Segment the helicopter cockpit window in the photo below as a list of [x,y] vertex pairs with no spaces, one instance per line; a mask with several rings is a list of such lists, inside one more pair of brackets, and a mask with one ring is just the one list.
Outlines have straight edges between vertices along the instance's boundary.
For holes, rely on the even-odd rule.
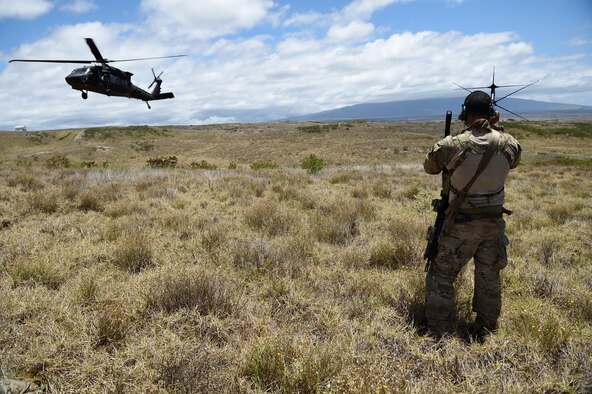
[[90,68],[88,67],[81,67],[83,68],[74,69],[71,73],[70,75],[82,75],[90,73]]

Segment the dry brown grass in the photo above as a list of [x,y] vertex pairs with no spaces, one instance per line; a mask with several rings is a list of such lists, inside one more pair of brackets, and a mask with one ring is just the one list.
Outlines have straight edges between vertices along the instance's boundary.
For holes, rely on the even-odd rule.
[[[5,377],[41,381],[53,392],[324,392],[347,393],[444,392],[552,392],[586,393],[592,391],[592,207],[592,178],[589,166],[592,139],[542,132],[563,125],[542,124],[533,132],[520,127],[524,164],[511,174],[507,185],[508,207],[516,212],[507,219],[511,262],[502,274],[504,304],[499,329],[482,344],[471,341],[466,328],[471,320],[472,269],[463,272],[457,286],[460,325],[456,335],[437,341],[420,334],[425,286],[422,256],[425,230],[434,218],[429,202],[438,195],[439,177],[426,176],[420,167],[425,151],[440,136],[441,122],[398,123],[348,122],[306,133],[300,124],[265,124],[97,130],[75,143],[73,131],[48,132],[33,138],[14,133],[0,134],[0,368]],[[177,156],[175,169],[151,169],[144,167],[149,158]],[[311,175],[300,168],[301,161],[313,155],[323,159],[327,167]],[[252,163],[275,163],[281,168],[252,170]],[[207,168],[192,168],[191,163],[208,162]]]

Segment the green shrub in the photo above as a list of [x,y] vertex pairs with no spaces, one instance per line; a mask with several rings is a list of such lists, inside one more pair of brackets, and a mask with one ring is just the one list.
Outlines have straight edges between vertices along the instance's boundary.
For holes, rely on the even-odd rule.
[[18,158],[16,162],[16,166],[19,167],[26,168],[30,168],[32,164],[32,160],[27,158]]
[[301,168],[307,170],[307,172],[313,174],[317,173],[325,167],[325,163],[323,159],[313,154],[309,156],[301,162]]
[[299,126],[297,129],[300,131],[307,133],[320,133],[321,131],[321,126],[319,125],[311,125],[309,126]]
[[257,161],[252,163],[251,162],[250,168],[254,170],[259,170],[278,169],[279,165],[269,161]]
[[233,170],[237,169],[238,167],[236,163],[234,162],[230,162],[228,166],[228,169]]
[[67,156],[63,155],[55,155],[46,159],[46,166],[49,168],[67,168],[71,167],[72,164],[70,160]]
[[319,133],[323,131],[333,130],[337,130],[340,126],[339,123],[328,123],[330,124],[317,125],[319,124],[304,126],[299,126],[297,129],[300,131],[307,133]]
[[193,169],[199,169],[212,170],[216,170],[218,166],[211,164],[205,160],[200,161],[202,162],[193,162],[190,164],[190,168]]
[[147,167],[154,168],[174,168],[177,166],[178,158],[175,156],[169,156],[167,157],[164,156],[160,157],[152,158],[148,160],[147,161]]

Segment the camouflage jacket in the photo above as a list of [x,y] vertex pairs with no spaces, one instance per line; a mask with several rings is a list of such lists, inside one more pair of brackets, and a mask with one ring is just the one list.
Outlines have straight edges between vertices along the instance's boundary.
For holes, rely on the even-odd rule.
[[487,121],[483,120],[475,125],[464,130],[460,134],[446,137],[435,144],[428,153],[424,162],[424,170],[430,174],[438,174],[446,167],[451,173],[450,181],[451,185],[450,200],[454,198],[455,194],[466,186],[475,173],[488,145],[493,142],[494,133],[497,137],[499,142],[494,156],[469,190],[467,197],[459,209],[479,208],[502,205],[504,201],[504,184],[510,169],[514,168],[519,164],[521,153],[521,146],[511,135],[494,130]]

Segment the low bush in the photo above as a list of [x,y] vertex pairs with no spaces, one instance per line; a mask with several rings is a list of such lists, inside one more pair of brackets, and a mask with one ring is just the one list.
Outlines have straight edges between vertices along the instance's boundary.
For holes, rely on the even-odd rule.
[[315,174],[317,173],[325,167],[325,163],[323,159],[313,154],[309,156],[301,162],[301,168],[307,171],[308,173]]
[[258,161],[251,163],[250,168],[253,170],[265,170],[278,169],[279,165],[269,161]]
[[56,168],[68,168],[72,166],[72,162],[71,161],[67,156],[63,155],[55,155],[46,159],[45,163],[47,168],[55,169]]
[[307,133],[320,133],[321,131],[321,126],[319,125],[310,125],[308,126],[299,126],[297,129],[300,131]]
[[205,160],[203,160],[199,162],[192,162],[189,167],[192,169],[199,169],[212,170],[216,170],[218,166],[211,164]]
[[146,163],[147,167],[154,168],[174,168],[177,166],[178,158],[175,156],[167,156],[169,157],[161,156],[163,157],[158,157],[149,159]]

